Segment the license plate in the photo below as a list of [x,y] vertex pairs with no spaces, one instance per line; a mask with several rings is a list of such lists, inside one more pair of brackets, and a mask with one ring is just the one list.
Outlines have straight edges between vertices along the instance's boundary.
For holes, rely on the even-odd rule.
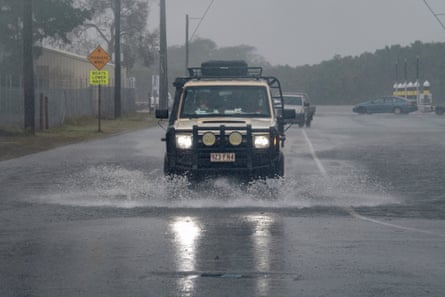
[[235,153],[211,153],[210,156],[210,161],[213,162],[235,162]]

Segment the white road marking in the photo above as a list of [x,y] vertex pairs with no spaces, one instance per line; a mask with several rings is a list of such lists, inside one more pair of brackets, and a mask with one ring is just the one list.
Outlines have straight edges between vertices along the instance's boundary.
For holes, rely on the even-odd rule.
[[381,225],[397,229],[406,231],[410,231],[420,233],[442,237],[445,237],[445,235],[436,233],[431,231],[415,228],[402,226],[377,220],[367,217],[361,215],[357,213],[354,209],[350,208],[345,208],[346,211],[353,217],[360,220],[370,222]]
[[307,135],[306,131],[303,128],[302,130],[303,136],[304,136],[307,143],[312,156],[320,172],[323,176],[327,176],[327,172],[326,170],[317,156],[314,148],[312,144],[312,143]]
[[[401,230],[414,232],[437,236],[441,237],[445,237],[445,235],[421,229],[402,226],[381,221],[370,218],[359,214],[351,207],[345,207],[344,209],[354,218],[364,221],[370,222],[381,225]],[[302,132],[310,151],[313,158],[320,172],[323,176],[327,176],[327,172],[326,170],[317,156],[313,145],[304,129],[302,129]]]

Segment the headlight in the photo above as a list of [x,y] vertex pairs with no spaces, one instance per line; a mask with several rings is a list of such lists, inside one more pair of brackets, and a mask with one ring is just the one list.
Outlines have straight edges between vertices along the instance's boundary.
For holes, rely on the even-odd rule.
[[191,148],[193,143],[192,139],[192,135],[176,135],[176,144],[177,148],[184,149],[189,149]]
[[254,144],[255,148],[262,149],[268,148],[270,144],[269,137],[268,135],[257,135],[255,136],[254,137]]
[[216,140],[216,138],[214,134],[210,132],[205,132],[207,133],[203,134],[202,139],[203,143],[207,146],[211,146],[215,144]]
[[239,146],[242,142],[242,135],[238,132],[232,132],[229,137],[229,143],[234,146]]

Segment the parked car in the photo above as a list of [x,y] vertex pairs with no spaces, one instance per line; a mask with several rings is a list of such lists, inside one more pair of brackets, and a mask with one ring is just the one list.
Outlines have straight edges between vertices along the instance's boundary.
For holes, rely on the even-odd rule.
[[370,114],[375,113],[392,113],[396,114],[409,113],[417,110],[417,105],[415,101],[400,97],[390,96],[383,96],[385,97],[380,97],[360,103],[354,106],[352,110],[357,113],[362,114],[366,113]]
[[434,109],[435,113],[438,115],[443,115],[445,112],[445,106],[436,106]]

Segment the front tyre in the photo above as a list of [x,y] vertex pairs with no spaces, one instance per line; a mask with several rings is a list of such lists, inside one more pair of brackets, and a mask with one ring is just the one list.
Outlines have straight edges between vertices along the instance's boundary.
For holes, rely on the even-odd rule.
[[282,152],[280,152],[279,155],[279,157],[275,164],[273,172],[273,176],[271,177],[280,178],[284,177],[284,156]]
[[164,163],[163,167],[164,175],[167,176],[171,176],[176,174],[176,172],[169,164],[168,159],[166,154],[164,157]]
[[401,108],[399,107],[395,107],[393,111],[394,114],[401,114],[402,112]]
[[368,113],[367,109],[364,107],[360,107],[357,109],[357,113],[360,114],[364,114]]

